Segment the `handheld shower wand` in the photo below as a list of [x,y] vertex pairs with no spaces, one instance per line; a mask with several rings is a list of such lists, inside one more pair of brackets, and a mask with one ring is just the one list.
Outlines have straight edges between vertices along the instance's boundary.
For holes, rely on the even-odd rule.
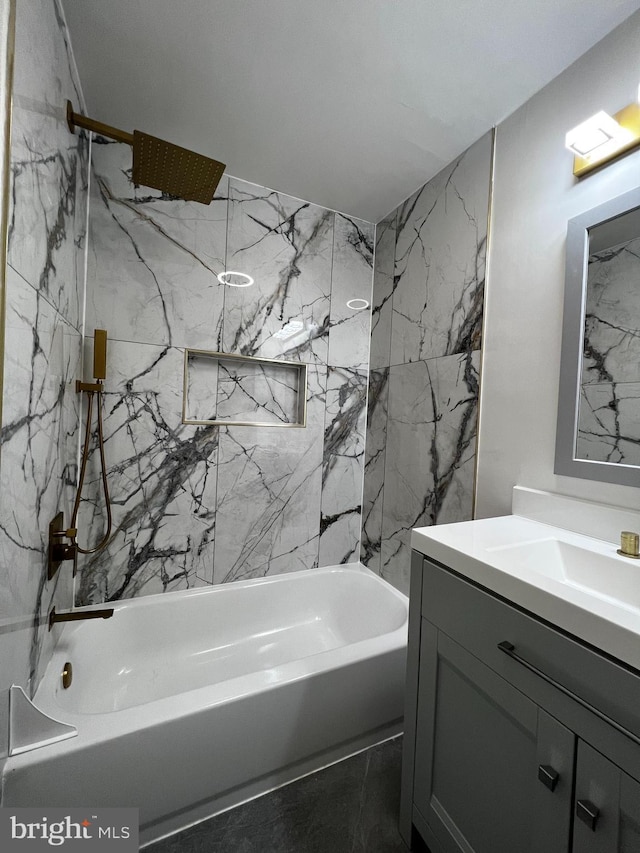
[[108,486],[106,464],[104,449],[104,436],[102,410],[103,381],[106,377],[107,330],[97,329],[94,332],[94,354],[93,367],[94,383],[87,383],[76,380],[76,390],[79,394],[84,391],[88,394],[87,418],[79,480],[69,529],[73,532],[73,539],[77,534],[77,520],[86,471],[89,452],[94,396],[97,396],[97,412],[98,442],[100,457],[102,483],[106,507],[107,523],[106,531],[101,541],[94,548],[83,548],[76,543],[77,552],[85,554],[95,553],[104,548],[110,538],[112,527],[111,503]]
[[[73,574],[75,578],[77,566],[77,553],[93,554],[105,547],[111,535],[112,525],[111,503],[107,481],[102,410],[103,381],[106,377],[106,360],[107,334],[106,330],[96,329],[94,333],[94,360],[93,365],[94,383],[87,383],[76,380],[76,390],[79,394],[84,391],[88,394],[87,418],[81,465],[76,495],[69,529],[63,531],[62,512],[57,515],[50,525],[49,532],[48,580],[52,580],[61,562],[65,560],[73,560]],[[77,520],[86,471],[89,452],[94,398],[97,394],[98,399],[97,414],[98,436],[102,482],[106,506],[107,524],[106,531],[101,541],[94,548],[82,548],[77,542]],[[48,622],[50,632],[56,623],[61,622],[100,618],[106,619],[112,616],[114,612],[113,608],[89,611],[71,611],[57,614],[54,606],[50,612]],[[65,538],[69,540],[69,545],[62,542]]]

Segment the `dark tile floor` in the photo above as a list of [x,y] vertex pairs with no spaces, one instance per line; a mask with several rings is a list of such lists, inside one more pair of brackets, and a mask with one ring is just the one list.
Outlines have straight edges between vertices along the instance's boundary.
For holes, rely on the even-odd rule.
[[286,786],[145,848],[144,853],[407,853],[408,849],[401,839],[397,827],[399,803],[402,738],[398,737]]

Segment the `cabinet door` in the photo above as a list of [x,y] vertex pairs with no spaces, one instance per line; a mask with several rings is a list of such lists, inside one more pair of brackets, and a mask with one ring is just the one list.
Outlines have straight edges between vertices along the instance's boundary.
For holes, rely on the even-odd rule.
[[576,777],[575,811],[572,853],[638,853],[640,849],[640,784],[626,774],[586,743],[579,741]]
[[426,824],[445,853],[541,853],[568,853],[572,796],[572,777],[575,736],[545,713],[514,687],[429,623],[424,621],[422,634],[414,783],[414,807],[418,813],[416,824]]

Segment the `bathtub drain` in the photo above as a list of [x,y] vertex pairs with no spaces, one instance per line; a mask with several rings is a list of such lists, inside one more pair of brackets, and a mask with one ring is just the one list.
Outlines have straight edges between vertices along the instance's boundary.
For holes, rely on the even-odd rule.
[[73,675],[73,671],[71,662],[66,662],[63,668],[62,673],[62,684],[64,689],[69,688],[72,682]]

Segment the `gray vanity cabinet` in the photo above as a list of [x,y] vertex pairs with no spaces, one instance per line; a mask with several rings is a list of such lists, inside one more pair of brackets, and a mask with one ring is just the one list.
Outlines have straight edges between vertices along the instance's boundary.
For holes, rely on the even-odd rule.
[[640,849],[640,784],[583,741],[579,740],[575,796],[576,806],[572,853],[638,853]]
[[[407,694],[400,831],[408,843],[416,829],[434,853],[640,853],[640,746],[622,730],[640,727],[640,677],[632,672],[444,568],[415,554],[411,586]],[[627,704],[637,703],[628,715]]]
[[[566,853],[569,849],[571,786],[569,782],[573,770],[575,739],[572,733],[453,640],[427,623],[423,625],[421,661],[414,783],[414,802],[421,815],[440,837],[451,839],[446,851],[482,851]],[[546,784],[538,781],[538,772]]]

